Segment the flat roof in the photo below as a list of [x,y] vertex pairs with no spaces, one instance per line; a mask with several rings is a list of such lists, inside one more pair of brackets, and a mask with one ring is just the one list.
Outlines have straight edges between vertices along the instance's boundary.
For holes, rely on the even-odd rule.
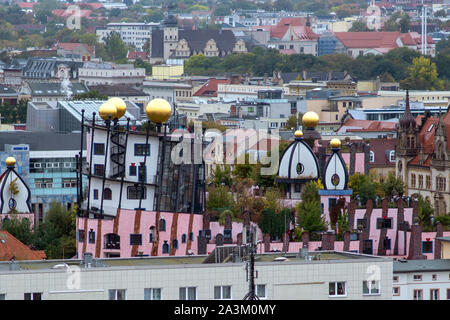
[[424,271],[428,272],[433,271],[450,271],[450,259],[438,259],[430,260],[425,259],[421,260],[400,260],[394,261],[393,266],[393,273],[410,272],[415,272]]

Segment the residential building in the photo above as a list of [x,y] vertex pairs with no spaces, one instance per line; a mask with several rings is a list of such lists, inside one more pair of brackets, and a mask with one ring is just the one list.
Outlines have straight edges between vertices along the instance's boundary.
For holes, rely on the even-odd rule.
[[63,83],[41,82],[31,82],[27,84],[26,92],[28,92],[32,102],[43,102],[52,101],[69,100],[72,96],[86,93],[90,90],[83,84],[74,82]]
[[[248,292],[248,283],[246,279],[245,262],[231,260],[229,253],[224,255],[228,260],[215,263],[213,259],[218,254],[215,250],[211,255],[187,256],[171,259],[160,257],[121,259],[91,259],[86,255],[84,260],[71,260],[74,265],[80,266],[78,270],[81,278],[80,289],[67,289],[66,271],[72,266],[64,267],[68,260],[28,261],[17,261],[12,265],[5,262],[0,262],[0,293],[5,300],[58,300],[62,299],[83,300],[242,300]],[[374,256],[328,251],[307,253],[306,258],[300,257],[296,254],[283,255],[279,253],[261,254],[256,256],[255,270],[259,273],[255,283],[256,294],[261,301],[267,299],[274,300],[307,299],[326,300],[390,300],[392,296],[392,260]],[[377,270],[379,277],[369,284],[367,278],[371,270]]]
[[79,74],[79,69],[83,66],[83,62],[79,62],[70,60],[66,60],[58,58],[30,58],[22,70],[23,76],[23,80],[27,82],[61,82],[66,79],[70,81],[74,81],[78,80]]
[[94,85],[114,85],[118,84],[127,85],[136,88],[141,88],[144,80],[145,80],[145,68],[136,68],[131,64],[98,63],[90,62],[86,62],[83,66],[79,68],[79,81],[87,86]]
[[159,80],[164,80],[179,79],[184,73],[184,66],[182,65],[153,65],[152,68],[152,79]]
[[450,300],[450,259],[445,260],[398,260],[393,262],[393,268],[392,299],[395,300]]
[[166,99],[171,105],[174,102],[187,102],[192,101],[193,93],[193,88],[191,84],[181,82],[161,81],[146,80],[143,84],[143,90],[148,96],[150,101],[157,98]]
[[54,50],[57,50],[58,55],[68,59],[73,59],[79,61],[89,61],[93,58],[95,58],[95,46],[91,46],[83,43],[69,43],[57,42],[53,47]]
[[151,38],[151,34],[153,30],[158,29],[160,24],[158,23],[119,22],[120,23],[108,23],[105,29],[97,29],[96,34],[99,39],[99,41],[103,43],[110,33],[114,32],[118,33],[125,44],[131,46],[135,46],[137,50],[142,51],[145,44]]

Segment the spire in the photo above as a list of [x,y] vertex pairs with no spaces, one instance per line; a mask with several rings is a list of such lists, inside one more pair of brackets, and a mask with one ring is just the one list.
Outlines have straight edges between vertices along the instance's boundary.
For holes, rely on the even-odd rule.
[[411,128],[409,127],[415,128],[416,124],[416,122],[411,112],[410,107],[409,95],[409,91],[407,88],[406,93],[406,102],[405,111],[403,115],[400,119],[399,121],[400,125],[401,128],[406,129]]

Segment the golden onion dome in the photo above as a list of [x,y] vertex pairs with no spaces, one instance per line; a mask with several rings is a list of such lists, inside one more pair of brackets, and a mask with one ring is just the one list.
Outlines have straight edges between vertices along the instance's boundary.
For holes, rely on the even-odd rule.
[[112,103],[108,101],[101,105],[98,111],[101,118],[106,121],[109,120],[115,119],[117,115],[117,110],[116,106]]
[[296,130],[294,134],[295,137],[297,138],[301,138],[303,136],[303,132],[300,130]]
[[164,123],[168,121],[171,115],[172,111],[171,105],[165,100],[160,98],[156,98],[149,102],[146,108],[146,113],[149,120],[155,123],[160,124]]
[[112,97],[114,98],[111,98],[106,102],[111,103],[116,107],[117,111],[117,116],[116,114],[117,119],[120,119],[125,113],[127,109],[127,107],[125,102],[123,99],[116,97]]
[[339,139],[335,138],[333,138],[330,142],[331,149],[332,148],[340,148],[341,146],[341,141]]
[[15,158],[10,156],[11,157],[7,157],[6,161],[5,161],[7,166],[10,167],[14,167],[16,163],[16,159]]
[[307,128],[315,128],[319,122],[319,117],[315,112],[309,111],[303,115],[302,122],[304,127],[305,126]]

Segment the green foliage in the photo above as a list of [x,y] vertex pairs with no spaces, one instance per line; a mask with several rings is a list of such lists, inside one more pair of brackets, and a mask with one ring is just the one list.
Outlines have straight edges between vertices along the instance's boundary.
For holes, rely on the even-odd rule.
[[229,214],[231,215],[233,223],[234,222],[242,222],[243,220],[238,218],[234,212],[230,210],[224,210],[219,214],[219,218],[218,221],[221,226],[224,226],[226,221],[226,215]]
[[144,68],[145,70],[146,75],[151,75],[152,73],[152,65],[149,63],[140,59],[136,59],[134,62],[134,67],[137,68]]
[[303,202],[308,202],[319,201],[320,203],[320,197],[318,191],[319,189],[323,189],[324,188],[319,179],[316,181],[310,181],[306,183],[303,187],[302,193],[301,194],[301,198]]
[[[245,154],[245,155],[238,158],[237,161],[238,162],[235,166],[234,170],[233,171],[233,177],[239,178],[242,179],[246,179],[251,177],[253,172],[253,164],[250,164],[249,158],[249,154]],[[238,163],[241,162],[243,163]]]
[[297,113],[299,114],[294,114],[289,117],[286,123],[285,128],[293,130],[297,129],[299,125],[301,125],[302,122],[301,121],[303,116],[301,112]]
[[230,187],[232,183],[231,170],[229,165],[224,165],[223,169],[220,165],[217,165],[215,169],[213,171],[213,176],[212,181],[215,185],[216,186],[220,186],[223,184],[229,187]]
[[297,222],[299,227],[304,231],[310,232],[314,232],[325,231],[327,228],[327,224],[325,220],[322,216],[321,211],[320,201],[303,201],[296,206],[297,211]]
[[262,217],[258,225],[261,230],[264,234],[269,234],[273,238],[278,237],[276,238],[281,238],[283,234],[289,230],[289,223],[293,222],[293,218],[291,213],[289,209],[285,208],[278,212],[276,212],[269,208],[267,208],[262,211]]
[[354,175],[350,176],[349,180],[348,187],[353,190],[353,195],[351,196],[355,199],[359,198],[362,205],[365,205],[368,200],[371,199],[375,202],[377,195],[377,190],[379,187],[379,183],[373,181],[370,177],[360,173],[355,173]]
[[122,59],[126,59],[128,50],[127,49],[119,34],[115,32],[111,32],[105,40],[105,46],[106,52],[110,58],[114,61],[116,61]]
[[439,79],[435,63],[432,63],[430,59],[421,56],[413,59],[412,66],[409,67],[409,77],[400,83],[405,87],[414,90],[441,90],[443,87],[443,81]]
[[108,98],[108,96],[100,94],[98,91],[99,90],[91,90],[87,92],[81,94],[73,95],[71,99],[74,100],[107,100]]
[[19,123],[25,123],[26,121],[27,108],[28,100],[26,99],[21,99],[23,100],[19,100],[16,106],[10,105],[9,102],[5,102],[4,104],[0,105],[0,113],[3,118],[2,123],[12,124]]
[[265,208],[269,209],[274,212],[278,212],[282,210],[282,205],[281,201],[282,197],[281,193],[278,189],[274,188],[272,188],[265,193]]
[[74,210],[68,210],[60,203],[56,202],[52,202],[49,209],[46,214],[44,221],[39,227],[38,231],[35,233],[33,243],[37,249],[44,250],[48,258],[51,259],[70,258],[74,256],[76,252],[76,218]]
[[365,32],[370,31],[372,30],[368,29],[367,25],[365,22],[361,21],[355,21],[352,23],[352,27],[349,30],[349,32]]
[[28,219],[21,219],[15,214],[10,214],[8,219],[3,221],[2,220],[1,229],[7,231],[15,237],[20,241],[26,245],[31,245],[32,243],[33,235],[30,222]]
[[418,203],[418,214],[419,224],[423,227],[429,227],[431,224],[431,217],[433,216],[434,210],[430,203],[425,199],[424,199],[422,195],[418,194],[414,194],[414,195],[417,199]]
[[233,207],[234,203],[234,199],[228,187],[219,185],[219,186],[208,188],[208,197],[206,205],[207,210],[212,211],[220,211],[224,209],[229,209]]
[[386,196],[391,197],[395,194],[395,195],[402,196],[404,192],[405,188],[405,186],[402,180],[397,178],[393,172],[389,172],[388,177],[385,182],[381,184],[383,191]]

